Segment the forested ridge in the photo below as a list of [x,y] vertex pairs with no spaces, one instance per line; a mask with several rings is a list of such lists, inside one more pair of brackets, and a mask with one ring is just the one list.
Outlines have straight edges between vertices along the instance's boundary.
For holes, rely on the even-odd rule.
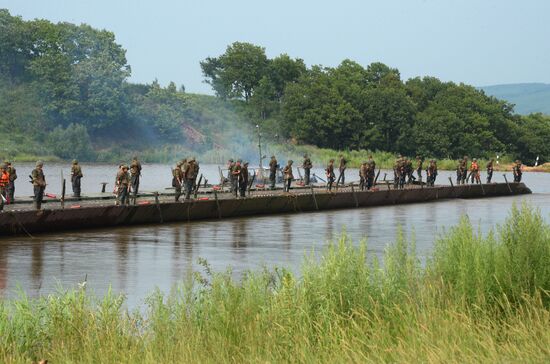
[[365,149],[441,158],[457,158],[465,154],[478,157],[488,157],[498,153],[533,161],[538,155],[544,161],[550,159],[550,117],[539,114],[521,116],[514,113],[513,105],[489,96],[471,86],[441,81],[433,77],[402,80],[398,70],[381,63],[373,63],[365,67],[351,60],[344,60],[337,67],[307,66],[303,60],[292,58],[285,54],[269,59],[261,46],[238,42],[229,45],[223,55],[205,58],[201,65],[205,79],[212,87],[217,97],[185,93],[184,87],[171,83],[165,88],[154,80],[149,84],[130,83],[131,68],[127,61],[124,48],[117,44],[113,32],[95,29],[85,24],[55,23],[44,20],[26,21],[0,9],[0,127],[4,137],[0,146],[0,157],[25,159],[37,156],[53,156],[65,159],[77,158],[93,161],[115,161],[138,151],[145,161],[175,161],[183,152],[215,158],[224,153],[244,153],[256,150],[255,135],[250,128],[259,124],[264,140],[272,145],[291,143],[343,150]]

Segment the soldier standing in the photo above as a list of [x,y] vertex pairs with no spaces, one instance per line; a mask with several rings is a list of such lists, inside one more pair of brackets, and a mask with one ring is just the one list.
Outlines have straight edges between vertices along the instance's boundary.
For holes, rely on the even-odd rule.
[[71,179],[73,194],[74,197],[80,198],[81,190],[81,179],[83,175],[81,167],[76,159],[72,161],[71,174]]
[[273,155],[272,154],[271,159],[269,164],[270,172],[269,178],[270,182],[270,187],[271,189],[275,189],[276,178],[276,174],[277,170],[279,167],[276,157]]
[[34,205],[35,209],[40,210],[43,199],[45,187],[46,187],[46,182],[45,177],[43,171],[43,162],[39,161],[36,163],[36,167],[31,174],[33,187],[34,197]]
[[182,162],[178,162],[174,170],[173,171],[173,176],[172,185],[175,189],[175,201],[178,202],[181,195],[181,193],[183,182],[183,177],[184,179],[182,168],[181,170]]
[[131,188],[133,192],[134,199],[136,198],[138,193],[140,181],[142,166],[140,162],[138,161],[137,156],[134,156],[130,166],[131,180]]
[[480,177],[479,166],[476,158],[473,158],[470,168],[471,178],[471,183],[473,184],[474,182],[478,184],[482,183],[481,182]]
[[376,167],[376,163],[373,159],[372,155],[370,155],[367,164],[367,190],[370,190],[374,185]]
[[245,161],[241,169],[239,176],[239,185],[240,197],[245,197],[246,193],[246,190],[248,186],[248,182],[249,176],[248,167],[249,163]]
[[359,183],[360,189],[362,192],[365,188],[367,183],[366,181],[367,179],[368,169],[367,162],[364,161],[361,165],[359,171],[360,182]]
[[522,176],[522,165],[521,161],[517,160],[516,160],[513,168],[514,182],[519,183],[521,182]]
[[129,194],[131,186],[131,180],[130,176],[128,172],[128,165],[122,165],[118,172],[116,177],[116,181],[115,185],[117,186],[117,204],[124,205],[124,204],[129,205]]
[[437,169],[437,165],[435,160],[430,160],[429,167],[428,165],[427,172],[427,185],[430,186],[434,186],[436,178],[438,173]]
[[345,171],[347,167],[347,161],[342,154],[338,157],[340,158],[339,167],[339,177],[337,183],[337,185],[341,183],[343,186],[345,183]]
[[459,184],[466,184],[467,180],[468,168],[467,169],[468,162],[468,158],[467,156],[463,156],[465,157],[460,161],[459,165],[460,179],[458,183]]
[[486,167],[487,173],[487,183],[491,183],[493,173],[494,169],[493,165],[494,161],[494,159],[492,159],[487,163]]
[[310,184],[310,172],[312,167],[312,163],[310,159],[306,153],[304,156],[303,164],[302,166],[304,170],[304,185],[306,185],[306,186]]
[[197,185],[197,179],[199,174],[200,166],[198,162],[195,157],[193,157],[194,165],[193,185],[193,192],[196,188],[198,192]]
[[186,200],[190,199],[191,193],[193,190],[195,173],[195,160],[194,158],[190,158],[184,168],[183,172],[185,183],[186,193],[185,198]]
[[292,167],[293,161],[289,160],[287,164],[284,168],[282,172],[283,172],[284,186],[284,191],[286,192],[290,192],[290,189],[293,178],[293,172]]
[[416,170],[419,181],[420,182],[422,182],[422,174],[423,162],[421,157],[419,156],[417,156],[416,159]]
[[9,174],[7,171],[7,165],[0,165],[0,211],[3,211],[4,203],[8,203],[8,193],[7,191],[9,183]]
[[236,163],[234,165],[231,172],[234,180],[234,188],[232,191],[235,197],[238,197],[239,187],[238,183],[239,183],[241,171],[242,169],[242,160],[238,159]]
[[327,188],[330,192],[332,190],[332,186],[335,180],[334,165],[334,159],[330,159],[329,164],[327,165],[326,172],[327,184]]
[[8,198],[7,199],[9,204],[10,204],[14,203],[15,183],[16,178],[17,180],[17,175],[16,170],[12,165],[10,161],[6,161],[7,167],[7,171],[9,175],[9,182],[8,186],[7,191]]

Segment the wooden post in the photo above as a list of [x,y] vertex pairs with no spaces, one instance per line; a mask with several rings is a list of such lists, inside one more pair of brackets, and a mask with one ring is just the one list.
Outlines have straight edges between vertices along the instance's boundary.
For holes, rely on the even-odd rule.
[[506,174],[503,174],[503,176],[504,178],[510,193],[512,193],[512,190],[507,179],[507,178]]
[[64,205],[66,190],[66,181],[64,178],[62,181],[62,191],[61,202],[61,206],[64,210]]
[[313,187],[314,186],[309,187],[311,188],[311,192],[312,196],[315,206],[316,210],[319,210],[318,204],[316,198],[315,193]]
[[221,219],[222,217],[221,213],[220,206],[218,198],[218,195],[216,190],[214,190],[214,195],[216,203],[218,213],[218,217]]
[[448,177],[449,181],[451,185],[451,187],[454,187],[454,185],[451,177]]
[[106,192],[106,188],[107,182],[102,182],[101,184],[102,186],[101,193],[105,193]]
[[356,207],[359,207],[358,201],[354,188],[353,183],[351,186],[352,195],[353,195]]

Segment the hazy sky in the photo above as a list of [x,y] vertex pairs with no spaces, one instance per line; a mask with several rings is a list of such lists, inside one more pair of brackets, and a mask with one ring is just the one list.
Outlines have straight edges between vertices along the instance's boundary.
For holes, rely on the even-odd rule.
[[358,0],[350,1],[248,0],[172,1],[164,0],[0,0],[0,7],[26,19],[38,18],[88,24],[113,31],[117,40],[127,51],[127,59],[132,68],[132,81],[149,82],[156,78],[164,85],[173,80],[177,85],[184,84],[188,92],[211,92],[209,86],[203,83],[199,62],[205,58],[223,53],[227,45],[235,41],[246,41],[265,47],[269,57],[284,53],[301,58],[308,64],[335,66],[347,57],[365,66],[374,61],[380,61],[399,69],[404,79],[416,76],[431,75],[447,80],[472,84],[477,86],[505,83],[530,82],[550,82],[550,0]]

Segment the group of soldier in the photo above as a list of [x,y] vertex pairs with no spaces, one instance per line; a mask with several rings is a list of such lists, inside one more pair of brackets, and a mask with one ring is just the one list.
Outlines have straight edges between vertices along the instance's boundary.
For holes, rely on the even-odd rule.
[[[468,168],[468,157],[464,156],[457,164],[456,173],[456,184],[459,185],[468,183],[468,181],[473,184],[481,184],[480,167],[476,158],[473,158]],[[512,169],[514,178],[514,182],[521,182],[523,172],[521,160],[516,160]],[[491,183],[494,170],[494,159],[490,159],[486,165],[487,176],[486,179],[486,183]]]
[[175,189],[175,202],[179,201],[179,199],[182,193],[182,188],[186,189],[185,190],[185,198],[186,200],[190,199],[192,192],[196,191],[198,185],[200,185],[200,180],[197,185],[197,180],[198,174],[200,167],[198,161],[197,162],[194,156],[189,158],[185,158],[177,163],[175,167],[172,172],[172,185]]
[[[413,166],[413,161],[401,155],[395,161],[393,168],[394,176],[393,184],[394,182],[394,188],[403,189],[406,184],[410,184],[417,180],[422,183],[422,175],[424,160],[418,155]],[[435,159],[431,159],[428,163],[426,169],[426,184],[429,186],[434,186],[438,173],[437,161]],[[417,177],[413,176],[416,170]]]
[[[123,205],[130,203],[130,197],[137,198],[139,188],[142,166],[138,159],[134,157],[130,165],[120,164],[116,177],[114,193],[116,197],[117,204]],[[178,162],[172,172],[172,185],[175,189],[175,201],[179,201],[184,188],[186,201],[191,198],[191,194],[196,193],[201,181],[197,181],[200,167],[195,158],[191,157]],[[417,180],[422,183],[423,159],[417,156],[413,166],[413,161],[400,155],[394,163],[394,188],[401,189]],[[255,174],[250,182],[248,167],[249,163],[245,161],[229,159],[227,166],[228,170],[227,180],[235,197],[245,197],[247,189],[254,183]],[[5,205],[13,203],[17,176],[16,170],[8,160],[0,166],[0,212]],[[475,183],[480,184],[481,180],[479,163],[474,157],[469,165],[466,156],[458,162],[456,170],[456,184]],[[293,160],[288,160],[287,164],[281,169],[275,156],[271,156],[269,167],[269,187],[274,190],[277,178],[277,171],[281,170],[283,178],[284,191],[289,193],[293,179]],[[30,176],[34,194],[34,205],[36,209],[40,209],[43,200],[46,181],[43,170],[43,162],[38,161]],[[371,155],[359,168],[359,186],[361,190],[370,190],[375,186],[377,178],[376,171],[376,163]],[[345,183],[345,173],[349,162],[340,154],[338,167],[339,177],[336,181],[335,167],[335,159],[331,159],[325,169],[327,190],[331,191],[335,182],[337,186]],[[71,170],[71,182],[74,197],[80,198],[81,190],[82,169],[77,160],[73,160]],[[429,187],[434,185],[438,172],[436,159],[428,162],[426,169],[426,183]],[[302,185],[308,186],[311,182],[311,170],[313,165],[309,156],[305,153],[301,167],[304,172]],[[523,172],[521,162],[517,159],[513,167],[514,182],[521,182]],[[494,170],[494,158],[485,165],[487,173],[486,182],[491,183]],[[413,176],[416,170],[417,177]]]

